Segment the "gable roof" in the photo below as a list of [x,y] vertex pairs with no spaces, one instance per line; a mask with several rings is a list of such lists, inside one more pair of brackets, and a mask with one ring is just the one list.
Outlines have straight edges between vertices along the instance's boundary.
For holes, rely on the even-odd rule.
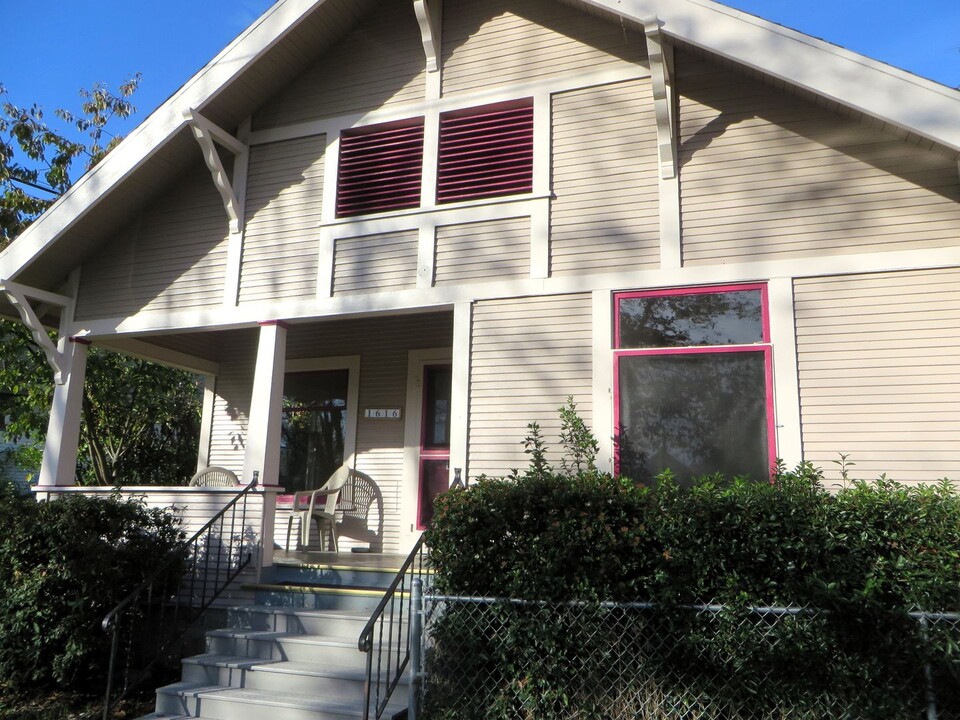
[[[88,248],[98,243],[96,216],[105,223],[150,194],[152,185],[134,176],[149,164],[154,175],[168,179],[189,157],[196,157],[196,145],[186,131],[185,111],[192,109],[208,114],[213,121],[228,127],[254,110],[251,89],[259,91],[258,103],[303,68],[287,60],[269,64],[277,77],[271,81],[260,62],[301,34],[322,51],[376,4],[376,0],[280,0],[137,127],[111,154],[84,176],[0,255],[0,280],[17,280],[43,288],[61,280]],[[709,0],[555,0],[611,17],[641,24],[657,19],[666,38],[703,50],[825,98],[960,154],[960,92],[809,36]],[[69,248],[54,247],[84,219],[92,227],[85,233],[73,233]],[[44,255],[43,269],[34,264]]]

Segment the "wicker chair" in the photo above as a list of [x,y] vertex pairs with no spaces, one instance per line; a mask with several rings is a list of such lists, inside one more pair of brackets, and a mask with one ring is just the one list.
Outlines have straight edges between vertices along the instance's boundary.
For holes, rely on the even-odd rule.
[[196,473],[191,479],[189,483],[189,487],[225,487],[238,486],[240,483],[238,477],[231,471],[222,467],[212,466],[203,469]]

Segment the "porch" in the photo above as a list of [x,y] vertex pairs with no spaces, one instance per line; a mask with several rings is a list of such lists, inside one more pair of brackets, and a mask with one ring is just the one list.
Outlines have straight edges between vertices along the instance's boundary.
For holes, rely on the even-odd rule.
[[[203,376],[203,409],[196,467],[221,466],[233,471],[245,486],[258,479],[259,517],[250,531],[264,540],[257,568],[271,567],[275,558],[310,557],[294,553],[301,518],[294,513],[289,548],[286,540],[293,493],[320,488],[335,468],[346,463],[372,481],[361,499],[356,488],[345,488],[337,512],[341,556],[357,561],[361,552],[391,558],[410,549],[429,518],[433,497],[450,486],[455,468],[463,468],[466,454],[466,333],[461,352],[454,348],[454,325],[463,322],[460,311],[449,306],[421,311],[292,322],[266,322],[254,327],[205,328],[194,332],[91,338],[106,349],[136,355],[198,373]],[[107,490],[74,488],[80,405],[83,387],[85,343],[71,343],[74,360],[62,386],[58,384],[47,445],[37,495],[42,498],[65,492],[99,492]],[[188,533],[217,511],[229,493],[212,488],[147,487],[123,488],[124,493],[143,497],[150,506],[173,508],[182,515]],[[308,553],[321,546],[315,528],[311,528]]]

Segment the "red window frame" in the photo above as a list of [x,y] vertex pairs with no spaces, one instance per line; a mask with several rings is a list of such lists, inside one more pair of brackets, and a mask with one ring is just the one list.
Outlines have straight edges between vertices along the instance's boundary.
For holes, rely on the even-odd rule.
[[[614,472],[620,474],[620,360],[624,357],[662,355],[707,354],[739,352],[744,353],[762,353],[764,357],[765,395],[767,434],[767,462],[771,475],[776,456],[776,428],[772,362],[772,346],[770,337],[768,288],[765,283],[752,283],[623,292],[614,294],[613,312],[614,316],[614,369],[613,388],[615,453]],[[701,345],[647,348],[626,348],[621,346],[620,301],[637,298],[708,294],[721,294],[727,292],[747,291],[760,290],[762,340],[759,344]]]

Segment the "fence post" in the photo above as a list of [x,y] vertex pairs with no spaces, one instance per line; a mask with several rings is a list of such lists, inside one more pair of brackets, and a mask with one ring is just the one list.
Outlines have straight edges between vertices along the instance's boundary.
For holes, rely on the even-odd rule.
[[[927,720],[938,720],[936,696],[934,688],[931,668],[929,658],[924,663],[924,673],[926,684],[927,710]],[[929,652],[929,646],[928,619],[926,615],[921,615],[920,620],[921,630],[925,648]]]
[[409,635],[411,667],[408,701],[408,720],[416,720],[420,690],[420,684],[422,676],[422,659],[421,655],[422,641],[423,606],[423,584],[421,578],[415,578],[412,583],[410,624]]

